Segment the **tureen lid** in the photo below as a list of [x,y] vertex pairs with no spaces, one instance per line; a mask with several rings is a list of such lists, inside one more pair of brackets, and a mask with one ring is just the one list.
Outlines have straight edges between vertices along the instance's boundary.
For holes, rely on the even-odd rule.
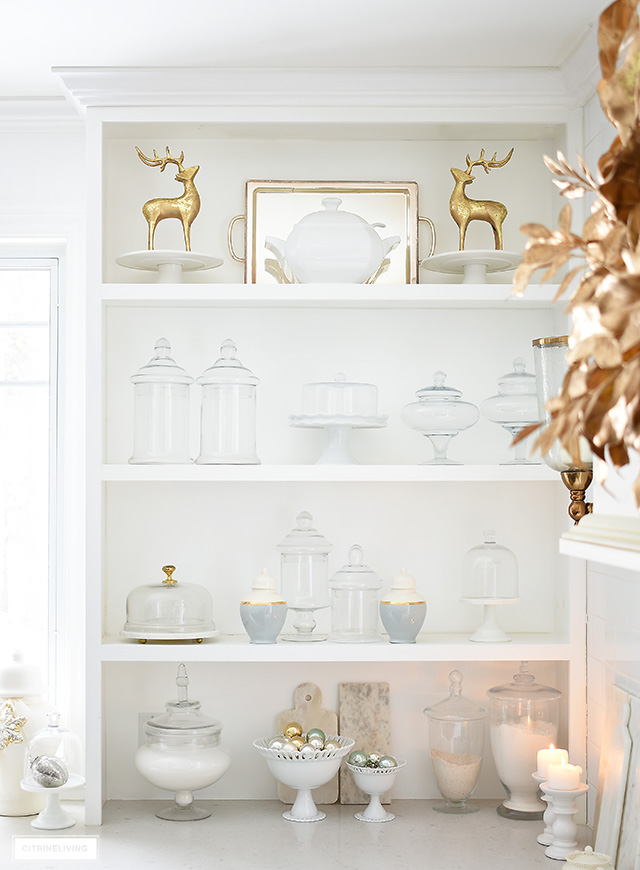
[[329,587],[333,589],[378,589],[382,587],[383,583],[381,579],[363,560],[363,549],[359,544],[354,544],[349,548],[347,564],[335,573],[329,582]]
[[429,718],[449,720],[476,720],[486,718],[487,710],[464,696],[461,690],[463,679],[462,673],[456,669],[449,673],[449,696],[443,700],[427,708],[423,711]]
[[186,384],[191,384],[193,380],[182,367],[178,365],[170,355],[172,347],[166,338],[161,337],[157,340],[154,348],[155,354],[146,365],[141,367],[130,379],[133,383],[148,383],[152,382]]
[[302,511],[296,516],[296,527],[289,532],[277,548],[281,554],[290,554],[307,553],[328,554],[333,547],[326,538],[313,527],[313,518],[310,512]]
[[555,701],[561,697],[561,692],[554,688],[535,683],[535,676],[529,672],[529,662],[523,661],[520,666],[519,673],[514,675],[512,683],[499,685],[491,688],[486,692],[491,699],[504,699],[508,700],[519,699],[537,701]]
[[568,866],[581,868],[584,867],[588,868],[603,867],[613,869],[611,866],[611,857],[603,853],[594,852],[592,846],[586,846],[584,851],[575,851],[566,856],[566,861]]
[[245,367],[237,357],[237,347],[232,339],[226,339],[220,347],[220,358],[197,379],[197,383],[203,385],[215,383],[231,383],[256,385],[261,382],[249,369]]
[[178,689],[178,696],[177,700],[166,701],[165,712],[148,720],[144,728],[146,735],[163,736],[175,732],[182,734],[193,732],[209,736],[219,735],[223,727],[219,720],[206,716],[200,712],[201,703],[196,700],[192,701],[188,699],[188,688],[189,680],[185,664],[181,663],[178,668],[176,682]]

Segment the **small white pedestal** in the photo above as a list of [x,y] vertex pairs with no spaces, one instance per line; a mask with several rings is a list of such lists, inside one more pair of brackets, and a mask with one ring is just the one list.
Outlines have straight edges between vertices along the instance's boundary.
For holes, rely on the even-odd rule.
[[[552,829],[556,816],[553,807],[553,802],[551,796],[545,793],[542,798],[547,804],[547,808],[543,815],[543,819],[545,827],[542,833],[538,835],[537,841],[540,845],[549,846],[553,843]],[[531,777],[540,785],[546,781],[545,777],[541,776],[534,772]]]
[[289,417],[291,426],[299,428],[324,428],[326,436],[326,446],[321,456],[317,459],[315,464],[358,464],[351,452],[349,445],[349,438],[352,428],[385,428],[387,419],[386,415],[367,417],[344,415],[337,415],[331,416],[317,414],[319,415],[297,415]]
[[181,283],[183,272],[206,270],[218,267],[223,263],[223,259],[195,252],[168,250],[143,250],[126,253],[116,258],[116,262],[124,267],[139,270],[157,272],[157,283]]
[[45,794],[47,801],[45,808],[31,823],[32,828],[47,830],[57,830],[75,826],[75,819],[64,810],[60,803],[60,793],[82,786],[85,781],[83,777],[76,775],[71,775],[65,784],[56,788],[48,788],[32,783],[28,783],[22,780],[20,784],[23,790],[33,793]]
[[423,268],[433,271],[448,274],[463,275],[462,284],[482,284],[487,283],[487,274],[511,270],[517,268],[523,256],[517,253],[498,250],[462,250],[464,251],[447,252],[424,259],[421,264]]
[[552,843],[545,849],[545,856],[557,860],[566,860],[567,856],[576,849],[578,828],[573,816],[578,812],[577,799],[587,792],[589,787],[585,784],[581,784],[577,789],[565,790],[549,787],[545,781],[540,786],[544,795],[550,795],[555,816],[552,827]]

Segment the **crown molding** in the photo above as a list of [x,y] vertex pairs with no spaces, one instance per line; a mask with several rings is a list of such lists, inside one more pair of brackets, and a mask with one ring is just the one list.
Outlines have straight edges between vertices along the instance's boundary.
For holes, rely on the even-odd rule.
[[33,132],[59,132],[84,131],[85,125],[76,108],[67,100],[62,97],[52,98],[0,98],[0,129],[3,133],[32,131]]
[[560,69],[563,80],[565,92],[573,99],[575,106],[584,106],[595,92],[601,77],[597,32],[597,25],[594,25],[589,31],[567,60],[563,63]]
[[576,92],[568,89],[567,84],[579,79],[577,68],[581,60],[576,51],[571,59],[575,67],[568,79],[560,68],[514,68],[496,69],[474,68],[369,69],[357,68],[329,69],[258,68],[76,67],[56,67],[52,70],[60,79],[65,93],[81,111],[96,107],[297,107],[455,107],[537,106],[576,107]]

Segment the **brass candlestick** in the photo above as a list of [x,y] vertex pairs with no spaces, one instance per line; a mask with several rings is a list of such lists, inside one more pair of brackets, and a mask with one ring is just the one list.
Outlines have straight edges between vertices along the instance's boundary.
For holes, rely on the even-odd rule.
[[561,472],[561,478],[564,484],[570,492],[571,500],[568,509],[569,516],[573,519],[576,525],[587,514],[592,513],[593,509],[593,503],[585,501],[586,491],[593,480],[593,473],[589,470],[575,469]]

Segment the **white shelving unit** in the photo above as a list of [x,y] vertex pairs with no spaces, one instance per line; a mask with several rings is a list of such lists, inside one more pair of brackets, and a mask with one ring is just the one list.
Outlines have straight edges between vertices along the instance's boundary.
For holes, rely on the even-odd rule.
[[[577,764],[584,748],[584,578],[557,553],[557,541],[567,525],[565,488],[545,465],[507,466],[509,436],[486,420],[454,441],[450,452],[465,464],[438,468],[421,464],[431,456],[428,443],[400,422],[400,411],[441,367],[475,404],[493,393],[516,355],[530,356],[531,339],[566,330],[562,305],[554,303],[555,287],[531,288],[522,299],[511,299],[508,276],[486,285],[462,285],[421,270],[417,285],[246,285],[240,267],[224,254],[227,221],[244,210],[244,182],[251,178],[412,179],[420,184],[420,213],[430,215],[438,227],[438,251],[457,247],[457,231],[448,214],[450,166],[478,147],[501,151],[514,144],[520,163],[490,177],[491,198],[510,202],[505,248],[523,248],[518,226],[531,219],[552,225],[558,205],[541,154],[580,149],[581,112],[524,94],[514,102],[475,92],[473,107],[459,94],[436,92],[422,76],[383,79],[379,72],[336,80],[328,70],[297,81],[245,74],[221,78],[218,71],[175,70],[165,90],[149,70],[59,70],[70,96],[86,110],[89,193],[87,368],[87,822],[99,824],[104,799],[161,797],[132,771],[131,756],[140,737],[139,722],[171,695],[176,662],[191,663],[193,694],[223,721],[236,772],[212,796],[249,799],[273,796],[273,782],[246,759],[245,747],[290,703],[293,687],[308,678],[320,682],[328,707],[334,707],[339,681],[383,679],[391,682],[393,740],[411,762],[403,797],[437,797],[426,759],[426,731],[415,715],[445,692],[448,669],[463,663],[468,693],[482,699],[486,688],[510,678],[520,660],[534,660],[541,681],[559,685],[567,695],[564,730]],[[263,564],[278,572],[276,547],[301,509],[311,509],[319,529],[333,542],[332,571],[340,567],[353,540],[363,544],[367,560],[386,581],[404,565],[417,577],[430,606],[424,633],[415,645],[312,643],[253,647],[242,633],[237,603]],[[233,334],[242,360],[260,377],[258,422],[260,466],[129,466],[132,431],[132,395],[128,376],[149,358],[156,337],[167,334],[177,360],[195,377],[215,360],[220,342]],[[184,284],[156,284],[115,264],[117,254],[145,244],[146,228],[139,207],[160,190],[160,179],[136,159],[133,144],[145,149],[170,145],[202,165],[198,179],[204,209],[191,230],[196,246],[226,260],[221,268],[185,278]],[[323,433],[295,431],[287,425],[306,381],[330,378],[337,369],[379,385],[381,413],[390,414],[386,430],[354,434],[354,450],[362,465],[314,466]],[[210,587],[221,638],[199,644],[136,644],[120,637],[127,591],[155,579],[168,560],[178,566],[178,576]],[[509,645],[470,644],[478,610],[459,602],[459,563],[489,525],[520,558],[522,606],[505,609],[505,627],[514,637]],[[500,797],[501,788],[488,760],[479,797]],[[197,393],[192,393],[193,454],[198,450]]]

